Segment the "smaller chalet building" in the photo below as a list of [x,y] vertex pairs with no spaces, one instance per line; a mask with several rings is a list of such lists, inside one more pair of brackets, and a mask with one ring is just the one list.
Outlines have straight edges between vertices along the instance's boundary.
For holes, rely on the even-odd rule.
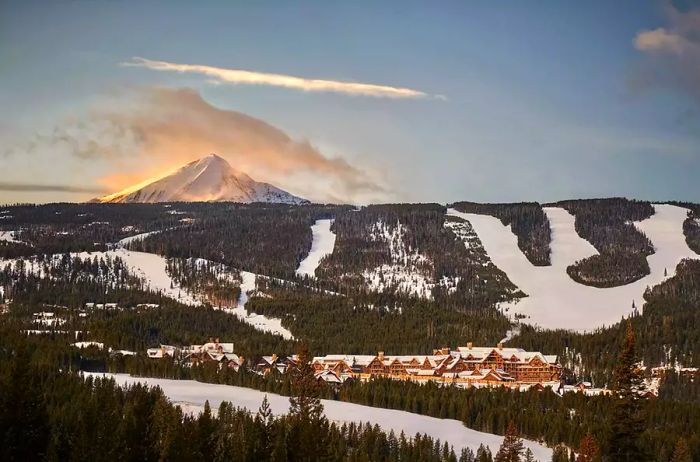
[[237,371],[245,362],[244,358],[234,353],[234,343],[222,343],[217,337],[202,345],[191,345],[183,350],[183,358],[186,364],[192,366],[214,362],[232,368]]
[[177,358],[183,361],[184,365],[189,366],[194,366],[209,363],[217,363],[223,366],[230,367],[237,371],[245,362],[244,358],[234,353],[234,343],[221,343],[217,337],[201,345],[193,345],[181,347],[162,345],[158,348],[151,348],[147,350],[148,357],[156,359],[166,357]]
[[177,347],[168,345],[161,345],[157,348],[151,348],[147,349],[147,357],[154,359],[158,359],[163,358],[168,356],[173,358],[181,351]]
[[253,371],[261,375],[267,375],[273,372],[283,374],[289,371],[290,368],[297,367],[298,363],[298,355],[294,355],[285,357],[279,357],[275,354],[272,355],[260,357],[253,367]]

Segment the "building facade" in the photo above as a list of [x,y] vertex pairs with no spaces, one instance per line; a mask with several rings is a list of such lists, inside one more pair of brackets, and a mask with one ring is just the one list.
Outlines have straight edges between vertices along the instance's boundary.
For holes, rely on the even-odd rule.
[[556,355],[544,355],[539,352],[531,352],[518,348],[505,348],[501,343],[495,347],[475,347],[470,342],[464,347],[460,347],[453,351],[448,348],[434,350],[433,355],[409,355],[391,356],[379,351],[377,355],[330,355],[315,357],[312,364],[317,372],[331,371],[336,377],[354,378],[365,381],[378,377],[383,377],[401,380],[408,380],[421,383],[430,381],[461,386],[499,386],[518,387],[536,384],[559,384],[562,368],[558,363]]

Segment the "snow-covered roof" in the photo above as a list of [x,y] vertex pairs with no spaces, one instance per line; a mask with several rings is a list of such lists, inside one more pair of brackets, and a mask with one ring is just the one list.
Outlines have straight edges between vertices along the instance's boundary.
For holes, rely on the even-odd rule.
[[93,346],[99,349],[103,349],[104,348],[104,344],[100,342],[92,341],[85,341],[81,342],[76,342],[71,345],[77,348],[87,348]]

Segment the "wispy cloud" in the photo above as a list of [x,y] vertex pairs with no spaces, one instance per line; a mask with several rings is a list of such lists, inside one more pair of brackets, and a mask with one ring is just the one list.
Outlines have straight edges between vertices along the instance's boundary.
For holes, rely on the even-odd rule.
[[673,3],[669,1],[665,6],[668,19],[668,24],[664,27],[639,32],[634,39],[635,48],[648,56],[649,60],[641,75],[637,75],[634,83],[639,87],[652,85],[670,87],[674,87],[690,94],[700,102],[700,8],[696,7],[688,10],[682,11],[675,7]]
[[237,69],[224,68],[195,64],[184,64],[153,60],[138,57],[134,57],[131,61],[121,63],[121,66],[142,67],[154,70],[199,74],[211,77],[215,83],[274,86],[312,92],[331,92],[370,97],[404,99],[409,98],[428,98],[445,99],[444,95],[430,95],[424,92],[408,88],[357,82],[317,79],[311,79],[289,75],[268,73]]
[[0,191],[27,192],[56,192],[79,193],[84,193],[101,194],[107,192],[102,188],[78,187],[67,185],[34,184],[20,183],[12,183],[0,182]]

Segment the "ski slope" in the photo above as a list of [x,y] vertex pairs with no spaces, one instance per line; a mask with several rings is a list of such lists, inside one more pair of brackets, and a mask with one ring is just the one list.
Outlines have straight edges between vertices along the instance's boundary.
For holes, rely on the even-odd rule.
[[[398,435],[403,431],[410,438],[417,433],[429,435],[453,446],[458,455],[463,448],[471,448],[475,453],[481,443],[489,446],[494,455],[502,443],[503,437],[470,429],[464,426],[462,422],[450,419],[441,419],[402,411],[378,408],[338,401],[322,400],[325,415],[328,419],[339,423],[350,422],[368,422],[379,425],[387,433],[392,430]],[[289,398],[252,389],[225,385],[202,383],[194,381],[134,377],[124,374],[108,374],[86,373],[86,376],[113,378],[119,386],[128,386],[138,383],[160,387],[163,392],[173,403],[193,412],[199,412],[203,409],[204,403],[208,400],[212,409],[217,409],[222,401],[228,401],[235,407],[240,407],[252,412],[257,412],[265,395],[267,395],[273,414],[282,415],[289,412]],[[536,459],[543,462],[551,460],[552,450],[532,441],[524,440],[524,446],[532,450]]]
[[574,217],[563,208],[551,207],[544,209],[550,222],[552,233],[551,252],[552,266],[540,267],[532,265],[517,246],[517,239],[508,226],[504,226],[499,219],[491,216],[463,213],[453,209],[448,209],[448,214],[468,220],[476,231],[493,263],[507,274],[511,281],[529,296],[518,301],[501,304],[501,308],[511,313],[518,313],[528,316],[527,322],[547,328],[562,328],[580,331],[589,331],[605,325],[611,325],[632,312],[632,304],[641,309],[643,305],[643,295],[646,288],[653,286],[674,275],[676,266],[683,258],[700,258],[687,246],[682,230],[683,221],[687,218],[687,209],[675,206],[656,204],[654,216],[633,224],[641,231],[646,234],[655,247],[655,254],[648,257],[651,273],[638,281],[622,286],[610,288],[599,288],[582,285],[572,280],[566,272],[566,267],[578,260],[597,254],[596,249],[587,241],[578,235],[574,227]]
[[241,277],[240,296],[236,307],[223,309],[226,312],[235,315],[240,320],[252,326],[256,329],[261,331],[279,335],[288,340],[293,340],[294,338],[291,332],[282,326],[281,319],[268,317],[252,312],[249,314],[245,308],[248,300],[248,293],[256,290],[256,279],[257,275],[249,272],[241,271],[240,273]]
[[127,247],[134,242],[143,240],[152,235],[160,233],[162,231],[155,231],[147,232],[127,237],[118,241],[117,244],[118,247]]
[[330,219],[319,219],[311,226],[312,234],[312,245],[309,253],[305,259],[301,261],[296,271],[297,276],[306,276],[311,277],[315,277],[315,271],[318,267],[323,257],[332,254],[335,245],[336,235],[330,230],[334,220]]
[[199,297],[190,293],[184,288],[180,288],[178,283],[167,273],[166,266],[166,259],[159,255],[143,252],[133,251],[122,248],[117,249],[104,252],[88,252],[72,253],[71,256],[76,256],[82,259],[105,258],[109,257],[112,258],[118,257],[122,259],[132,273],[136,276],[145,279],[148,289],[161,293],[165,296],[187,305],[201,305],[202,301]]

